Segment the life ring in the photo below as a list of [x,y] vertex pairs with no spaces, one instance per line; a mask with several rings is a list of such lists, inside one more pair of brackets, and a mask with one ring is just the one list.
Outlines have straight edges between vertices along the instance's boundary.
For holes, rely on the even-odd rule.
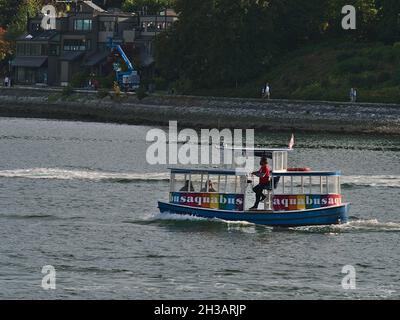
[[304,168],[288,168],[287,171],[290,172],[307,172],[312,171],[311,168],[307,167],[302,167]]

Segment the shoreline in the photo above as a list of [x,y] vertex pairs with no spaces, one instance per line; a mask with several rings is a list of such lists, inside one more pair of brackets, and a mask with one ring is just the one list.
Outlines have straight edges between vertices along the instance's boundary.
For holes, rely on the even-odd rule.
[[168,125],[169,120],[177,120],[180,127],[188,127],[196,129],[205,128],[219,128],[256,129],[261,131],[284,132],[288,131],[366,134],[379,134],[400,135],[400,105],[390,104],[313,101],[273,100],[211,97],[154,95],[138,100],[134,94],[122,94],[119,98],[112,94],[102,99],[98,98],[98,93],[94,91],[77,90],[71,96],[62,97],[62,89],[52,88],[12,87],[14,88],[0,88],[0,116],[7,117],[42,118],[48,119],[144,125]]

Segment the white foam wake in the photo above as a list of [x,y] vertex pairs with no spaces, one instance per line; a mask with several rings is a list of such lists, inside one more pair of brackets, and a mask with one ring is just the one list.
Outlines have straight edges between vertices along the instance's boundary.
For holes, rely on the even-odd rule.
[[350,220],[347,224],[324,226],[317,226],[299,227],[294,229],[307,232],[326,233],[331,233],[354,232],[400,232],[400,223],[396,222],[381,222],[376,219],[371,219],[369,220]]
[[353,186],[376,187],[383,187],[400,188],[400,175],[359,175],[355,176],[342,176],[342,182],[344,185]]
[[85,170],[72,170],[56,168],[34,168],[30,169],[4,170],[0,171],[0,178],[14,178],[37,179],[73,180],[107,181],[158,181],[169,180],[168,173],[119,173]]
[[[54,168],[30,168],[27,169],[0,170],[0,178],[15,178],[38,179],[76,180],[82,180],[101,181],[103,180],[110,181],[165,181],[169,180],[169,172],[143,173],[134,173],[124,172],[120,173],[90,170]],[[352,176],[343,176],[342,179],[343,186],[381,187],[385,187],[400,188],[400,175],[356,175]]]

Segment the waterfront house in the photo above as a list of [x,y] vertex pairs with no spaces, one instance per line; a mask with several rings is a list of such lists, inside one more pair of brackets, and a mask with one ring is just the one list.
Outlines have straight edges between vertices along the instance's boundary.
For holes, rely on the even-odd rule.
[[92,74],[104,76],[112,72],[111,50],[106,46],[110,38],[116,43],[121,44],[128,55],[131,59],[134,52],[138,52],[140,65],[135,68],[148,68],[152,66],[154,61],[153,56],[154,52],[153,45],[156,35],[170,26],[177,18],[176,13],[169,9],[165,10],[158,15],[147,15],[122,12],[117,9],[111,9],[107,11],[91,1],[79,1],[69,4],[64,11],[58,13],[55,30],[45,30],[41,29],[42,14],[29,19],[26,33],[16,40],[16,54],[12,64],[14,82],[18,84],[38,84],[62,86],[67,86],[75,75],[83,71]]

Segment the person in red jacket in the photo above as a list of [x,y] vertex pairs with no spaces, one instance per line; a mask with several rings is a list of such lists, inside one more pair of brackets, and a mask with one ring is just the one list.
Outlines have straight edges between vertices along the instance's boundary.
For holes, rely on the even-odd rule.
[[271,171],[266,157],[262,157],[260,161],[260,166],[261,166],[259,170],[252,173],[252,175],[255,175],[259,177],[259,184],[253,188],[253,190],[256,194],[256,198],[254,206],[249,209],[253,210],[258,209],[258,206],[261,200],[262,201],[267,197],[263,194],[263,190],[268,188],[268,187],[270,180],[270,175]]

